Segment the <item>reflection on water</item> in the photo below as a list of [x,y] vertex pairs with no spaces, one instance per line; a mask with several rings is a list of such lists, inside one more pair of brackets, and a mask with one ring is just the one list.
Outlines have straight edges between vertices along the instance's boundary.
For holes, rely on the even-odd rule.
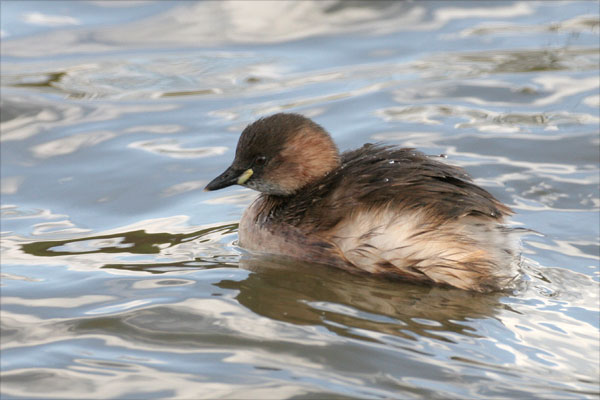
[[[0,390],[3,398],[514,398],[596,398],[600,392],[599,299],[600,257],[599,128],[599,20],[597,2],[457,2],[338,1],[300,2],[2,2],[1,147],[1,354]],[[513,291],[488,295],[382,280],[282,258],[253,256],[236,247],[237,221],[256,193],[235,187],[216,194],[199,190],[232,160],[239,133],[252,119],[278,111],[301,112],[327,127],[342,150],[378,140],[447,156],[447,162],[465,167],[475,180],[518,212],[510,224],[537,232],[523,236],[522,278]]]
[[[126,231],[60,240],[40,240],[32,241],[15,236],[4,236],[4,256],[13,262],[31,265],[42,263],[50,263],[54,265],[67,265],[78,268],[100,268],[161,273],[188,267],[197,268],[231,267],[237,265],[237,251],[222,249],[220,243],[237,232],[237,223],[209,227],[192,231],[175,227],[174,232],[163,231],[170,226],[172,230],[176,223],[180,222],[176,218],[169,221],[144,221],[145,229]],[[158,228],[162,228],[161,232],[152,232]]]
[[[243,305],[260,315],[297,324],[322,324],[338,334],[352,337],[358,335],[369,340],[371,331],[395,335],[414,340],[414,335],[434,337],[445,341],[444,336],[435,336],[436,331],[447,331],[470,335],[469,329],[459,322],[469,318],[483,318],[493,316],[499,304],[500,294],[485,296],[463,291],[395,282],[344,273],[325,267],[317,268],[289,260],[257,258],[242,259],[241,266],[256,272],[243,281],[220,282],[218,287],[240,290],[236,299]],[[295,279],[284,279],[292,274]]]

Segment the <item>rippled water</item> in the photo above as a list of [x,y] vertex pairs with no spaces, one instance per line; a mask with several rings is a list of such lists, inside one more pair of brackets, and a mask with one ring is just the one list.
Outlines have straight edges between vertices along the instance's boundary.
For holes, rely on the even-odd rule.
[[[599,105],[599,2],[360,2],[356,1],[282,2],[2,2],[2,111],[1,140],[2,179],[1,398],[296,398],[597,398],[599,394]],[[375,140],[414,147],[431,154],[447,153],[449,162],[465,167],[480,183],[517,212],[512,224],[537,231],[523,238],[523,277],[515,292],[486,295],[358,277],[335,270],[274,259],[256,259],[236,247],[237,221],[255,194],[239,187],[207,194],[200,189],[230,163],[240,130],[255,118],[279,111],[301,112],[327,127],[342,150]]]

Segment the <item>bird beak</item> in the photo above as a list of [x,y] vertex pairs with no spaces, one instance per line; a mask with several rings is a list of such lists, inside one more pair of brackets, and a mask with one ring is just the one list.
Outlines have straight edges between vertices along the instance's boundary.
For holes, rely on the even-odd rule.
[[237,169],[230,166],[220,175],[214,179],[205,187],[204,191],[211,191],[220,189],[237,184],[242,185],[253,175],[253,170],[249,168],[250,169],[243,170]]

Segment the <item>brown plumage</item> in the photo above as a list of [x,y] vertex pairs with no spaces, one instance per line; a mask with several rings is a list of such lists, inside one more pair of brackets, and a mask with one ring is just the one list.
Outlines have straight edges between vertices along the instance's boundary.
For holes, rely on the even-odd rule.
[[512,211],[474,183],[462,169],[440,162],[438,157],[431,157],[412,149],[370,144],[339,155],[335,145],[325,130],[311,120],[296,114],[278,114],[259,120],[246,128],[240,138],[232,166],[207,186],[208,191],[238,183],[263,192],[245,212],[240,223],[240,244],[251,250],[292,256],[319,263],[332,265],[352,271],[359,271],[427,283],[438,283],[476,291],[501,290],[515,275],[511,268],[515,257],[514,240],[502,224]]

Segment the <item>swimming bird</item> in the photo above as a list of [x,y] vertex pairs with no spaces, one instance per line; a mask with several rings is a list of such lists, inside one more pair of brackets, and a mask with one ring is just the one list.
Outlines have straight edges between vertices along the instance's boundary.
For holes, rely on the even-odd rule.
[[256,190],[261,194],[244,212],[239,225],[239,245],[251,251],[288,256],[311,262],[330,265],[353,272],[361,272],[422,283],[443,285],[480,292],[500,290],[515,278],[516,242],[505,225],[506,220],[513,212],[486,190],[475,184],[465,171],[414,149],[382,144],[366,144],[359,148],[341,153],[327,131],[309,118],[294,113],[278,113],[255,121],[244,129],[238,142],[233,164],[206,186],[205,190],[216,190],[237,184]]

